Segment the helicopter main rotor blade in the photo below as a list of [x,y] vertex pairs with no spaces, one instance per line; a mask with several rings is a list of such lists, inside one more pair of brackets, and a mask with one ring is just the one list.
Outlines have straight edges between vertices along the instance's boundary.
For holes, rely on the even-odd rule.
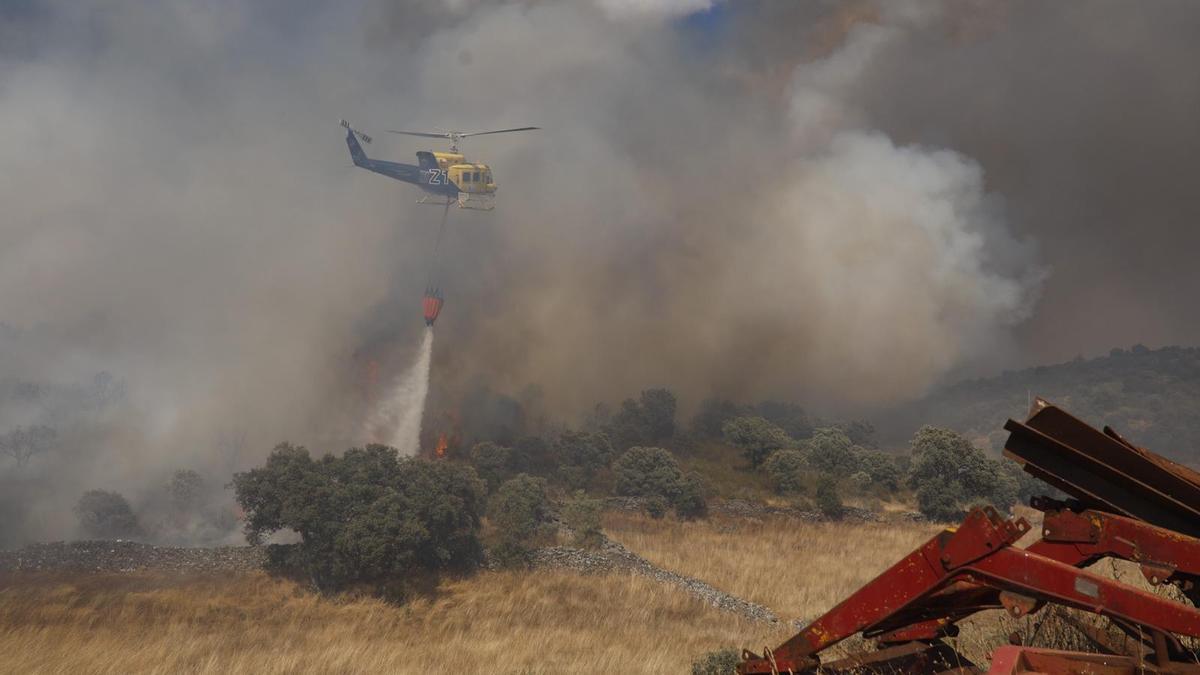
[[392,130],[385,130],[389,133],[431,138],[451,138],[450,133],[437,133],[415,132]]
[[533,130],[538,130],[542,128],[534,126],[528,126],[526,127],[514,128],[490,131],[466,133],[460,134],[461,137],[465,137],[514,132]]

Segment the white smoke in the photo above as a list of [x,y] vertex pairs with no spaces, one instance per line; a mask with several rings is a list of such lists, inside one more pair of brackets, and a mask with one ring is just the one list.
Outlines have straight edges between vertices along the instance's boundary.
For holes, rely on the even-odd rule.
[[709,10],[715,5],[717,0],[595,0],[595,4],[599,7],[611,18],[620,20],[639,19],[662,19],[683,16],[698,12]]
[[760,263],[751,270],[751,295],[777,300],[798,324],[812,316],[804,352],[788,359],[819,378],[819,386],[859,402],[878,403],[917,395],[955,367],[997,348],[1011,327],[1029,316],[1044,274],[1034,264],[1030,245],[1014,238],[995,197],[985,192],[983,167],[970,158],[951,150],[901,145],[871,127],[866,115],[845,99],[874,62],[907,37],[906,26],[929,17],[903,14],[892,24],[862,23],[850,29],[842,45],[826,57],[797,67],[791,82],[790,112],[797,155],[784,172],[788,183],[762,212],[763,228],[749,245]]
[[379,403],[369,419],[367,433],[369,438],[374,442],[395,447],[403,455],[415,455],[419,451],[422,420],[429,388],[430,368],[432,358],[434,333],[432,327],[427,327],[421,345],[411,366],[396,378],[387,396]]

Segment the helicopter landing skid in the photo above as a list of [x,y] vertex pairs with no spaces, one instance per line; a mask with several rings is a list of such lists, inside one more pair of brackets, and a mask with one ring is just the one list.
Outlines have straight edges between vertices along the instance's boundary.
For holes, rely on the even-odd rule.
[[487,197],[473,196],[468,193],[460,193],[457,203],[459,208],[484,211],[490,211],[495,208],[491,196]]
[[438,206],[447,206],[454,201],[450,198],[440,198],[434,199],[427,195],[425,195],[416,201],[417,204],[433,205]]

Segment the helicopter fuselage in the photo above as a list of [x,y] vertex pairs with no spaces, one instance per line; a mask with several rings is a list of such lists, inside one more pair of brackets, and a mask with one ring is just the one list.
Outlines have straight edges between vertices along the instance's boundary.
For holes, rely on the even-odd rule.
[[466,162],[461,153],[422,151],[417,152],[418,165],[414,165],[369,158],[352,131],[348,130],[346,140],[353,162],[357,166],[388,177],[415,185],[432,195],[458,201],[460,206],[465,206],[472,197],[486,198],[495,194],[497,187],[493,181],[490,169],[486,164]]

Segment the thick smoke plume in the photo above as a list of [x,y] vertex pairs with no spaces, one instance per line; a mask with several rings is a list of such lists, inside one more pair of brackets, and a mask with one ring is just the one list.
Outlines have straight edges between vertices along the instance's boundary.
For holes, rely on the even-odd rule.
[[54,445],[22,466],[0,457],[0,541],[71,535],[70,505],[85,488],[117,489],[146,504],[176,468],[195,468],[216,488],[285,439],[324,452],[365,442],[382,395],[369,374],[390,382],[409,365],[422,338],[419,304],[439,213],[414,204],[415,190],[351,167],[337,119],[345,117],[376,137],[371,154],[404,162],[431,145],[382,133],[384,129],[544,127],[539,133],[467,139],[467,156],[491,163],[500,188],[496,212],[452,214],[437,271],[449,302],[431,371],[433,393],[448,402],[481,383],[500,393],[538,388],[544,412],[561,419],[651,386],[671,386],[687,407],[705,396],[793,398],[825,409],[888,405],[955,375],[1129,343],[1196,342],[1196,210],[1189,177],[1199,133],[1191,114],[1198,100],[1194,3],[1025,3],[751,2],[595,0],[591,2],[349,2],[326,8],[282,2],[73,2],[46,0],[0,8],[0,357],[0,433],[44,424],[57,428]]

